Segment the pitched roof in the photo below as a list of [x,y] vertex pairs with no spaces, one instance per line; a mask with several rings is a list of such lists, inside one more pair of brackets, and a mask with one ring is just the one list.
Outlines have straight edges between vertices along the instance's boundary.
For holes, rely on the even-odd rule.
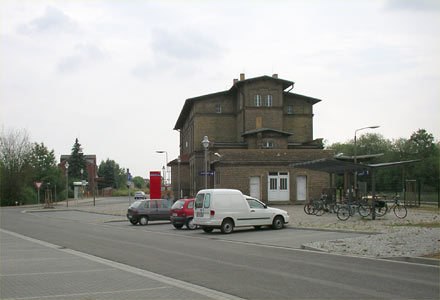
[[243,133],[242,136],[250,135],[265,132],[273,132],[288,136],[292,135],[292,133],[284,131],[268,128],[261,128],[259,129],[251,130]]

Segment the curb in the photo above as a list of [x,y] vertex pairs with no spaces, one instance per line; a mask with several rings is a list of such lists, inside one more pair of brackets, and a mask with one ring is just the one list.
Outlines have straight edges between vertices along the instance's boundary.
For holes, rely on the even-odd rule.
[[415,257],[383,257],[379,259],[387,260],[404,262],[413,263],[423,264],[427,265],[440,266],[440,260],[438,259],[429,258]]

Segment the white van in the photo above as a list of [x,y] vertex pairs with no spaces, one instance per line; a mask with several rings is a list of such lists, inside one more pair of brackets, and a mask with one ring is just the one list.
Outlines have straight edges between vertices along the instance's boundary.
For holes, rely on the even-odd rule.
[[224,233],[231,233],[235,227],[253,226],[258,229],[262,226],[271,226],[275,229],[282,229],[289,221],[289,216],[287,212],[283,210],[269,207],[262,202],[254,198],[242,194],[241,191],[232,189],[207,189],[205,190],[200,190],[196,196],[194,211],[194,224],[201,226],[205,232],[211,232],[215,228],[219,228]]

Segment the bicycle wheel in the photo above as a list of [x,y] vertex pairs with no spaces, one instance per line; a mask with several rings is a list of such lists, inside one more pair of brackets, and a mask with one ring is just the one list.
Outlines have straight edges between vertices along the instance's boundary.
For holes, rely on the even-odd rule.
[[350,216],[350,209],[346,206],[342,206],[341,208],[340,206],[337,212],[337,215],[338,219],[342,221],[346,221]]
[[371,213],[371,209],[370,207],[366,205],[360,204],[359,207],[358,211],[359,213],[362,217],[366,217],[370,215]]
[[407,208],[405,206],[401,205],[396,205],[393,209],[394,214],[399,218],[402,219],[406,217],[407,215]]
[[322,216],[325,212],[324,206],[322,205],[317,205],[315,208],[314,214],[317,216]]
[[307,215],[311,215],[314,214],[314,205],[310,204],[312,203],[308,203],[304,205],[304,211]]

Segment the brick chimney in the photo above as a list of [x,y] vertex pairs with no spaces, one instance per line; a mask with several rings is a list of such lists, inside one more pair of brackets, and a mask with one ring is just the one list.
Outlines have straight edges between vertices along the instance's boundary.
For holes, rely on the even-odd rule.
[[278,78],[278,74],[273,74],[272,77],[274,78]]
[[246,74],[242,73],[240,75],[240,80],[245,80],[245,75]]
[[238,79],[233,79],[233,85],[237,85],[236,84],[238,81]]

